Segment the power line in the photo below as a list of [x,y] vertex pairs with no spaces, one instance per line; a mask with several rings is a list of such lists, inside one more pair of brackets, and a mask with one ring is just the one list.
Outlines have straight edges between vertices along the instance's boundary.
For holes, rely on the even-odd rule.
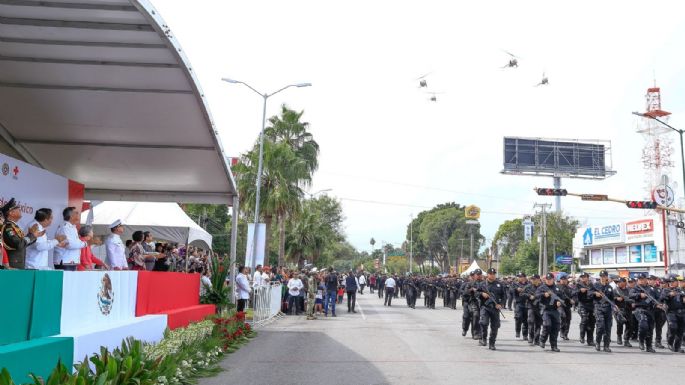
[[[501,200],[509,202],[516,202],[530,204],[530,200],[514,199],[508,197],[477,193],[454,190],[438,187],[421,185],[380,179],[365,176],[345,174],[320,172],[325,175],[339,176],[356,179],[361,179],[374,182],[395,185],[416,188],[420,189],[438,191],[456,194],[470,195],[473,196]],[[583,210],[597,212],[609,212],[613,213],[614,211],[583,207],[575,206],[565,206],[565,207],[578,210]],[[604,218],[616,218],[618,217],[602,217]],[[419,208],[424,208],[420,206],[415,206]],[[594,217],[597,218],[603,218],[601,217]]]
[[[434,208],[437,206],[428,206],[409,204],[393,202],[388,202],[371,200],[367,200],[352,198],[340,197],[336,197],[343,201],[357,202],[359,203],[372,204],[405,207],[426,209],[429,210]],[[502,215],[510,215],[523,216],[530,215],[529,211],[525,213],[517,212],[500,211],[490,210],[481,210],[482,213]],[[626,219],[623,217],[607,217],[599,216],[577,215],[572,216],[575,217],[583,218],[606,219]]]

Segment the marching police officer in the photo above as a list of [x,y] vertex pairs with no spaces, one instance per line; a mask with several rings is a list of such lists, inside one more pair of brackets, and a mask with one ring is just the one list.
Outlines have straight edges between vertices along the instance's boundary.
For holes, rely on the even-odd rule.
[[557,345],[560,326],[560,315],[559,310],[564,306],[562,301],[559,296],[560,292],[559,288],[554,284],[554,274],[548,273],[545,277],[545,283],[541,285],[537,288],[535,296],[538,301],[543,312],[542,316],[543,322],[543,326],[539,341],[539,346],[544,349],[548,336],[550,343],[550,347],[553,352],[560,352]]
[[515,337],[519,338],[522,332],[525,339],[528,335],[527,311],[526,308],[528,300],[528,296],[524,295],[523,293],[528,283],[526,273],[520,272],[517,275],[517,281],[512,284],[511,288],[514,298]]
[[655,322],[655,308],[660,304],[654,299],[655,292],[653,288],[647,284],[647,273],[641,273],[638,279],[638,283],[630,292],[630,299],[634,300],[635,310],[633,312],[638,322],[638,336],[640,349],[647,352],[656,353],[652,345]]
[[531,278],[531,283],[526,288],[524,292],[528,297],[527,306],[528,339],[529,345],[538,345],[540,341],[540,335],[542,324],[542,316],[539,305],[539,299],[534,296],[541,283],[540,277],[538,274],[534,274]]
[[679,284],[674,275],[669,275],[663,280],[670,285],[662,289],[660,299],[667,307],[668,335],[668,345],[672,352],[676,352],[685,353],[682,347],[683,334],[685,331],[685,293],[679,288]]
[[594,304],[594,312],[596,320],[596,343],[595,347],[597,351],[602,350],[602,341],[604,352],[611,352],[610,345],[610,339],[613,319],[612,316],[612,303],[615,299],[613,289],[609,281],[608,273],[605,269],[600,272],[600,280],[593,285],[589,291],[589,295],[593,298]]
[[614,294],[616,299],[616,304],[623,316],[623,317],[616,316],[617,330],[617,344],[628,347],[632,347],[629,341],[633,330],[632,313],[632,302],[629,298],[629,291],[626,278],[619,278],[617,286],[614,290]]
[[[496,350],[495,343],[500,325],[500,312],[505,303],[506,294],[505,289],[501,282],[496,277],[496,271],[493,267],[487,270],[487,279],[481,282],[477,287],[478,298],[480,303],[480,318],[479,322],[481,330],[480,346],[484,346],[487,344],[490,350]],[[488,342],[488,326],[490,326],[490,337]]]
[[572,319],[572,308],[576,302],[572,298],[572,289],[569,287],[567,275],[563,275],[559,278],[559,282],[558,286],[560,293],[559,297],[564,301],[564,305],[559,309],[561,316],[561,322],[560,333],[562,340],[568,341],[569,339],[568,334],[570,330],[570,326]]
[[481,339],[481,335],[479,325],[479,312],[480,312],[478,300],[476,294],[476,288],[480,283],[482,276],[482,271],[478,269],[470,273],[470,281],[462,286],[464,287],[462,294],[464,308],[462,322],[462,336],[466,336],[467,332],[471,327],[471,334],[473,339]]
[[[662,343],[662,334],[663,328],[666,322],[666,311],[661,308],[657,307],[655,310],[655,342],[654,347],[660,349],[665,349]],[[650,275],[648,279],[648,285],[652,287],[655,293],[654,297],[658,299],[661,294],[661,288],[657,286],[658,279],[656,276]]]
[[586,272],[580,275],[580,280],[576,285],[574,292],[574,299],[578,306],[578,310],[581,317],[579,328],[580,328],[580,343],[582,344],[586,342],[586,336],[587,338],[587,346],[594,346],[594,329],[596,321],[594,314],[594,299],[588,294],[591,287],[589,281],[589,276]]

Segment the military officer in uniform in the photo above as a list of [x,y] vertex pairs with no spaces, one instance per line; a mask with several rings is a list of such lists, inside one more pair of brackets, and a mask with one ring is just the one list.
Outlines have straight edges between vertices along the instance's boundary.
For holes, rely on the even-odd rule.
[[593,285],[589,291],[589,295],[593,298],[594,304],[594,313],[596,321],[596,332],[595,347],[597,351],[601,351],[603,342],[603,352],[611,352],[610,345],[610,341],[613,317],[612,316],[613,313],[612,304],[605,300],[614,302],[615,298],[614,291],[609,280],[608,273],[605,269],[599,272],[600,280]]
[[[503,284],[496,278],[496,269],[490,268],[487,272],[487,279],[479,283],[476,288],[479,302],[480,302],[480,318],[479,322],[481,331],[480,345],[485,347],[487,343],[490,350],[496,350],[495,344],[500,324],[500,310],[504,307],[506,299],[506,291]],[[490,335],[488,341],[488,327],[490,327]]]
[[560,328],[560,310],[564,305],[559,295],[561,294],[560,290],[554,283],[555,278],[553,273],[548,273],[545,277],[545,283],[539,286],[536,291],[535,297],[538,300],[543,312],[542,316],[543,326],[540,336],[539,342],[539,346],[544,349],[548,336],[550,343],[550,347],[553,352],[559,352],[558,345],[558,336]]
[[1,230],[2,236],[2,246],[6,251],[8,255],[9,267],[16,269],[25,269],[26,265],[26,247],[35,242],[37,238],[43,235],[45,231],[39,231],[37,223],[29,228],[28,235],[24,233],[16,223],[21,219],[21,211],[14,198],[12,198],[0,209],[5,220]]

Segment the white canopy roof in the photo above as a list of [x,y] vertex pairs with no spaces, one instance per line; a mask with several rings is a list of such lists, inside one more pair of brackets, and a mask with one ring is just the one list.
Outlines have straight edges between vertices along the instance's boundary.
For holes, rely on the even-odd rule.
[[[175,242],[183,244],[189,243],[205,249],[211,249],[212,241],[212,236],[191,219],[178,204],[167,202],[161,203],[157,202],[130,202],[111,201],[98,204],[93,208],[93,218],[94,234],[99,235],[110,234],[109,225],[118,219],[124,224],[125,231],[122,236],[123,240],[129,239],[134,231],[151,231],[155,240],[161,240]],[[81,222],[86,224],[90,210],[81,213]]]
[[467,270],[464,271],[460,274],[463,276],[468,275],[473,271],[478,270],[476,269],[481,269],[475,260],[474,260]]
[[40,167],[85,184],[87,200],[165,201],[230,204],[236,188],[205,98],[189,63],[172,32],[148,0],[86,0],[14,1],[0,0],[0,150]]

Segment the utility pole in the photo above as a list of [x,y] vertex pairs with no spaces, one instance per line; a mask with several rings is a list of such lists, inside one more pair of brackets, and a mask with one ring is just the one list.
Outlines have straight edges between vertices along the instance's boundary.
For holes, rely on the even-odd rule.
[[470,226],[470,263],[472,263],[474,259],[473,250],[474,252],[474,243],[473,226]]
[[541,208],[542,219],[542,223],[541,228],[542,233],[539,237],[540,243],[540,252],[538,268],[538,274],[542,276],[542,275],[547,273],[548,269],[547,242],[547,209],[551,208],[551,204],[540,204],[536,203],[533,208]]
[[461,249],[459,257],[457,261],[457,274],[460,275],[461,261],[463,257],[464,249],[464,241],[467,239],[463,238],[461,240]]

